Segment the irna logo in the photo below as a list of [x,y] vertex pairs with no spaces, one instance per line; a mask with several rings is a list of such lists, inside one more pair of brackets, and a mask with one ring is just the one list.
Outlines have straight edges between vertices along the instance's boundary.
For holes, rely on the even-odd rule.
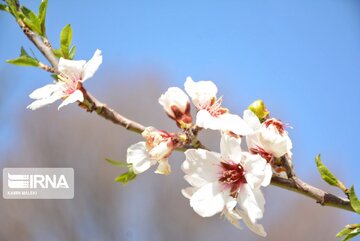
[[42,175],[38,174],[32,175],[28,175],[12,174],[8,173],[8,187],[11,188],[28,188],[32,189],[41,188],[49,188],[49,187],[57,189],[60,188],[69,188],[68,182],[67,181],[64,175]]

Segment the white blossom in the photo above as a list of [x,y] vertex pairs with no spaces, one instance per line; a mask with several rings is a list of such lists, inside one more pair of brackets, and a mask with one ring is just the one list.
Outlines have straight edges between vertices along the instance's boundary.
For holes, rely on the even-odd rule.
[[251,129],[247,126],[243,119],[237,115],[229,113],[229,110],[221,106],[222,102],[222,98],[217,99],[216,95],[217,93],[217,88],[215,84],[211,81],[201,81],[195,82],[188,76],[184,85],[186,91],[191,98],[193,103],[196,107],[198,111],[196,118],[196,125],[207,129],[220,130],[227,130],[232,132],[238,135],[246,135],[251,133]]
[[[190,149],[185,152],[186,158],[181,167],[185,173],[184,179],[192,186],[182,190],[183,195],[190,199],[190,205],[196,213],[203,217],[209,217],[219,213],[224,213],[233,224],[236,220],[243,219],[248,226],[254,225],[257,227],[256,221],[263,217],[265,201],[259,186],[265,186],[269,185],[272,173],[271,169],[267,168],[267,162],[261,156],[242,151],[238,140],[223,133],[220,145],[221,153],[212,152],[202,149]],[[257,234],[264,235],[260,230]],[[252,231],[257,228],[251,227]]]
[[171,168],[168,162],[168,158],[174,149],[175,145],[172,134],[162,131],[155,130],[153,127],[148,127],[142,134],[146,141],[139,142],[130,146],[127,151],[127,163],[133,164],[133,169],[136,174],[142,173],[151,167],[152,165],[159,164],[155,172],[161,174],[169,175],[171,171]]
[[71,60],[60,58],[58,66],[58,69],[60,73],[58,76],[59,81],[58,81],[53,84],[49,84],[43,87],[39,88],[32,92],[29,97],[35,100],[26,108],[34,110],[44,106],[52,103],[59,99],[63,99],[63,101],[58,108],[59,109],[64,106],[77,101],[83,102],[84,98],[83,94],[81,90],[83,82],[93,76],[102,62],[102,55],[100,50],[96,50],[92,58],[87,62],[84,60]]

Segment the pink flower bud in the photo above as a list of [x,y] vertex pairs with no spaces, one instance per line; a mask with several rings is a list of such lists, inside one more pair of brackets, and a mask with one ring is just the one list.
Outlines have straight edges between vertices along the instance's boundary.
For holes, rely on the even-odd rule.
[[192,118],[190,112],[190,101],[188,97],[180,88],[175,87],[171,87],[159,98],[159,102],[163,107],[168,116],[172,119],[176,121],[178,126],[181,128],[185,124],[191,124],[192,122]]

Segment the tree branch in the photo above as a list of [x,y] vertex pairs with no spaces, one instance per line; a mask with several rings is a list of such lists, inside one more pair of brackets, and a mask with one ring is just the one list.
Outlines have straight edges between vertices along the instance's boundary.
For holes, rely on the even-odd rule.
[[349,211],[355,212],[351,205],[349,200],[345,199],[324,191],[309,184],[302,181],[302,180],[295,176],[289,179],[283,178],[277,176],[273,176],[271,182],[272,185],[295,192],[296,192],[316,200],[316,202],[323,206],[329,206],[338,208],[343,209]]

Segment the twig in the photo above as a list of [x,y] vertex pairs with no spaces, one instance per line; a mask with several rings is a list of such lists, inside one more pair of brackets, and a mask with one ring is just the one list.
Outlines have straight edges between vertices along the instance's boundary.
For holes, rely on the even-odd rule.
[[295,176],[289,179],[284,178],[275,176],[273,176],[271,182],[272,185],[280,187],[291,191],[296,192],[316,200],[316,202],[324,206],[329,206],[338,208],[343,209],[349,211],[355,212],[351,205],[349,200],[345,199],[324,191],[309,184],[302,181],[302,180]]

